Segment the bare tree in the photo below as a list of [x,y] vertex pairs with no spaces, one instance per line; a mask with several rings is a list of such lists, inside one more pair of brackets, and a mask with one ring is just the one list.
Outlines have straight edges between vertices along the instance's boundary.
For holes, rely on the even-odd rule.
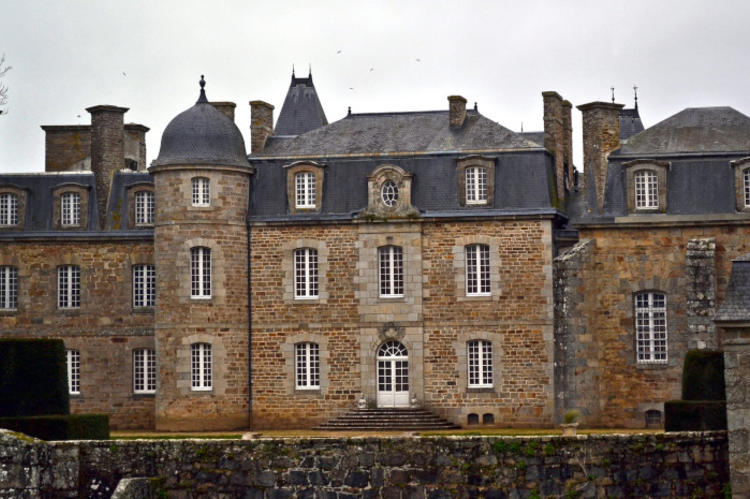
[[[0,115],[6,114],[8,113],[8,109],[6,105],[8,100],[8,87],[0,81]],[[0,58],[0,80],[4,77],[6,73],[12,69],[12,66],[7,65],[5,61],[5,55],[3,54]]]

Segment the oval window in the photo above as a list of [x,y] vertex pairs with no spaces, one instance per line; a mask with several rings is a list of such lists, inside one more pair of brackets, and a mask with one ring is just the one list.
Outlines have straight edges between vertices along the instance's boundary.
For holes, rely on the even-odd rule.
[[392,180],[387,180],[382,186],[381,192],[381,196],[384,204],[389,207],[394,207],[398,199],[398,187]]

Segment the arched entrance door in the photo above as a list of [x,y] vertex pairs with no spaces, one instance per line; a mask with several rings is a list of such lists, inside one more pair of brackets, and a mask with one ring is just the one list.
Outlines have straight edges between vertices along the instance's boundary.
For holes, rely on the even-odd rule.
[[378,389],[377,400],[378,407],[409,407],[409,374],[408,351],[399,341],[388,341],[378,349],[377,356]]

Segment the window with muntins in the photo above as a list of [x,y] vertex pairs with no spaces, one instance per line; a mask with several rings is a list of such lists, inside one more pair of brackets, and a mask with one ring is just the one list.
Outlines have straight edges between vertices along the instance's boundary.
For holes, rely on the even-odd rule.
[[635,324],[637,359],[638,363],[667,363],[667,331],[666,308],[666,295],[658,292],[644,292],[635,294]]
[[191,389],[194,391],[210,391],[212,388],[212,368],[211,345],[207,343],[195,343],[191,345]]
[[295,346],[295,369],[296,389],[301,390],[316,390],[320,389],[320,359],[319,344],[307,342],[305,343],[297,343]]
[[469,167],[465,169],[466,204],[487,204],[487,170],[483,167]]
[[133,307],[151,307],[155,306],[155,265],[143,264],[145,265],[137,265],[133,267]]
[[490,295],[491,291],[490,280],[490,267],[489,246],[485,244],[473,244],[465,247],[466,255],[466,290],[467,296],[485,296]]
[[399,194],[398,186],[391,180],[386,180],[382,186],[381,191],[381,197],[383,202],[385,206],[390,207],[395,206],[398,200]]
[[483,340],[475,340],[467,342],[468,372],[468,384],[469,388],[488,388],[493,386],[493,375],[492,346],[491,342]]
[[380,297],[403,297],[403,251],[401,247],[397,246],[386,246],[378,249],[379,259],[379,278]]
[[635,188],[635,203],[636,209],[656,209],[659,207],[658,186],[658,178],[656,172],[649,170],[637,171],[634,176]]
[[66,265],[58,268],[58,307],[62,309],[71,309],[80,307],[80,267],[73,265]]
[[155,393],[156,389],[156,359],[155,350],[151,349],[135,349],[133,352],[133,389],[134,393],[149,394]]
[[744,203],[745,207],[750,207],[750,168],[748,168],[743,171],[743,177],[744,183],[743,181]]
[[154,197],[154,193],[150,191],[140,191],[135,194],[135,221],[136,225],[152,225],[154,222],[154,210],[155,206]]
[[211,252],[210,248],[202,247],[191,248],[191,297],[197,299],[204,299],[211,298]]
[[192,180],[192,206],[210,206],[210,183],[208,178],[204,177],[194,177]]
[[80,350],[66,350],[66,363],[69,394],[74,395],[80,395],[80,369],[81,365],[80,360]]
[[17,308],[18,292],[18,272],[16,267],[10,266],[0,266],[0,310],[14,310]]
[[62,194],[61,199],[61,226],[76,226],[80,225],[80,193],[67,192]]
[[11,193],[0,193],[0,226],[12,226],[18,224],[18,195]]
[[295,269],[295,299],[317,299],[319,295],[318,292],[318,254],[317,250],[310,248],[302,248],[294,251]]
[[315,193],[316,189],[315,180],[315,174],[312,172],[302,172],[295,174],[296,208],[315,208],[316,204]]

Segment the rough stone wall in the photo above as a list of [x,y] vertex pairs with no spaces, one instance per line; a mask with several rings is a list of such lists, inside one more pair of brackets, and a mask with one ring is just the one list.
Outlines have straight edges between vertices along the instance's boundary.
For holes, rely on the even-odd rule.
[[[154,309],[135,309],[132,305],[132,265],[153,263],[152,240],[132,241],[110,241],[105,245],[99,242],[58,240],[43,242],[8,242],[0,245],[0,265],[16,266],[18,270],[18,310],[0,312],[0,337],[23,337],[62,338],[66,348],[81,350],[81,395],[71,397],[72,413],[96,412],[109,414],[112,428],[143,428],[153,426],[153,396],[134,394],[132,384],[132,349],[137,348],[153,348]],[[76,309],[57,309],[57,268],[61,265],[79,265],[81,273],[81,307]]]
[[556,182],[556,189],[558,198],[564,202],[565,198],[565,174],[566,148],[566,129],[564,121],[564,112],[569,112],[570,108],[564,109],[562,97],[557,92],[551,91],[542,92],[543,99],[544,141],[544,147],[554,156],[554,167]]
[[231,441],[184,440],[174,441],[89,441],[48,443],[16,439],[14,435],[0,432],[0,497],[109,497],[123,478],[150,477],[154,497],[313,497],[427,498],[468,497],[720,497],[729,478],[726,432],[618,436],[497,438],[493,437],[310,439]]
[[[156,429],[172,430],[245,428],[249,425],[248,264],[248,248],[246,219],[249,187],[249,172],[215,167],[187,166],[183,168],[154,171],[156,199],[154,250],[157,273],[157,301],[155,324],[159,377],[156,399]],[[207,299],[191,298],[191,252],[192,247],[208,247],[211,252],[211,296]],[[191,346],[194,342],[211,344],[212,376],[212,390],[198,391],[191,389]],[[210,206],[192,206],[192,178],[197,176],[209,178]]]
[[577,106],[582,111],[584,190],[595,189],[597,204],[596,208],[601,212],[603,208],[607,171],[607,158],[610,152],[620,147],[619,111],[624,105],[602,102],[596,102]]
[[113,174],[124,167],[124,114],[128,109],[111,106],[96,106],[87,109],[91,114],[91,169],[94,173],[96,178],[96,189],[100,224],[104,224],[109,198]]
[[51,172],[78,170],[90,170],[91,130],[89,125],[76,125],[74,126],[42,126],[45,133],[45,172]]
[[731,471],[731,483],[733,497],[738,498],[750,497],[750,388],[747,381],[750,377],[750,332],[745,327],[742,333],[724,342],[724,354],[726,393],[727,399],[728,448]]
[[[587,328],[576,337],[567,335],[567,348],[586,353],[574,361],[575,370],[582,364],[601,366],[599,383],[589,385],[579,396],[598,401],[599,416],[586,420],[586,425],[644,427],[646,410],[657,410],[663,413],[663,401],[680,398],[682,368],[685,352],[700,340],[710,346],[716,344],[716,334],[698,308],[708,307],[722,299],[728,282],[732,259],[750,250],[749,227],[692,227],[686,226],[666,228],[653,227],[608,229],[581,228],[580,237],[597,241],[589,265],[591,272],[584,272],[579,290],[582,307],[573,317],[588,317]],[[667,364],[640,364],[636,362],[633,295],[641,291],[659,291],[665,293],[667,298],[668,359]]]

